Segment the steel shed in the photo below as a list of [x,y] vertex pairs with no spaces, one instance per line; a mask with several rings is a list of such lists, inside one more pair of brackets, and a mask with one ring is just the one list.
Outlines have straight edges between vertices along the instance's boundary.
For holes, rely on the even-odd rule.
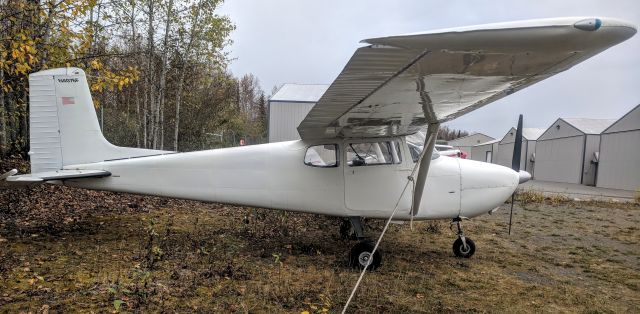
[[479,144],[471,147],[470,159],[474,160],[487,162],[492,164],[496,160],[498,152],[498,148],[500,140],[496,139]]
[[472,134],[452,140],[448,142],[448,144],[470,155],[472,154],[471,149],[474,146],[489,141],[494,140],[494,138],[481,133],[472,133]]
[[535,179],[544,181],[561,182],[591,185],[595,185],[596,169],[596,154],[599,149],[601,132],[611,125],[615,120],[607,119],[579,119],[559,118],[541,135],[537,142],[535,159],[536,169]]
[[328,89],[329,85],[319,84],[285,84],[268,100],[268,134],[269,142],[278,142],[301,139],[296,128],[321,97]]
[[[534,163],[536,147],[536,142],[538,138],[544,131],[544,129],[534,128],[523,128],[523,135],[521,155],[520,170],[524,170],[529,172],[533,176],[535,171]],[[516,131],[516,128],[512,127],[499,142],[497,157],[495,163],[508,167],[511,167],[513,154]]]
[[599,160],[596,183],[598,187],[632,190],[636,191],[640,189],[640,104],[633,109],[601,133]]

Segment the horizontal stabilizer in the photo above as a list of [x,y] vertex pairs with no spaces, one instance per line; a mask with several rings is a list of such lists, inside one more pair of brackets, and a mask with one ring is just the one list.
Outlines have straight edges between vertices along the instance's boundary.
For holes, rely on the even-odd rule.
[[14,169],[1,175],[0,176],[0,189],[7,188],[21,187],[39,184],[48,181],[73,179],[92,178],[98,178],[110,176],[110,172],[102,170],[65,170],[51,171],[20,175],[16,175],[18,171]]

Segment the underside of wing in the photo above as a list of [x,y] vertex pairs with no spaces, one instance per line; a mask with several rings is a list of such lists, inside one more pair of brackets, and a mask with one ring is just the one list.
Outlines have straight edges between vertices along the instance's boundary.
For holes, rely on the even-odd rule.
[[631,37],[637,31],[633,25],[614,19],[582,18],[561,18],[485,25],[438,31],[369,39],[362,41],[370,45],[358,49],[340,74],[298,127],[302,139],[344,137],[376,137],[413,134],[429,123],[446,122],[567,69],[606,49]]

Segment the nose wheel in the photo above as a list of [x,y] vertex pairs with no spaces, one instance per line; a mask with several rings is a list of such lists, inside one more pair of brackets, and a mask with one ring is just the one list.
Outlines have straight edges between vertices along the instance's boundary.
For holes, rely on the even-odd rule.
[[454,240],[453,247],[453,251],[455,256],[463,258],[469,258],[474,255],[475,251],[475,243],[469,238],[464,235],[461,224],[462,219],[459,217],[452,220],[452,224],[456,224],[458,232],[457,231],[458,239]]

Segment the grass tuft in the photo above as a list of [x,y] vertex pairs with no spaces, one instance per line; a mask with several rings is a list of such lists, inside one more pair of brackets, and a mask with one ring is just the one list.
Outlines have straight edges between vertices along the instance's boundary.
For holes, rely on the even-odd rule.
[[533,204],[542,203],[545,199],[543,193],[535,190],[526,190],[517,194],[517,200],[523,204]]

